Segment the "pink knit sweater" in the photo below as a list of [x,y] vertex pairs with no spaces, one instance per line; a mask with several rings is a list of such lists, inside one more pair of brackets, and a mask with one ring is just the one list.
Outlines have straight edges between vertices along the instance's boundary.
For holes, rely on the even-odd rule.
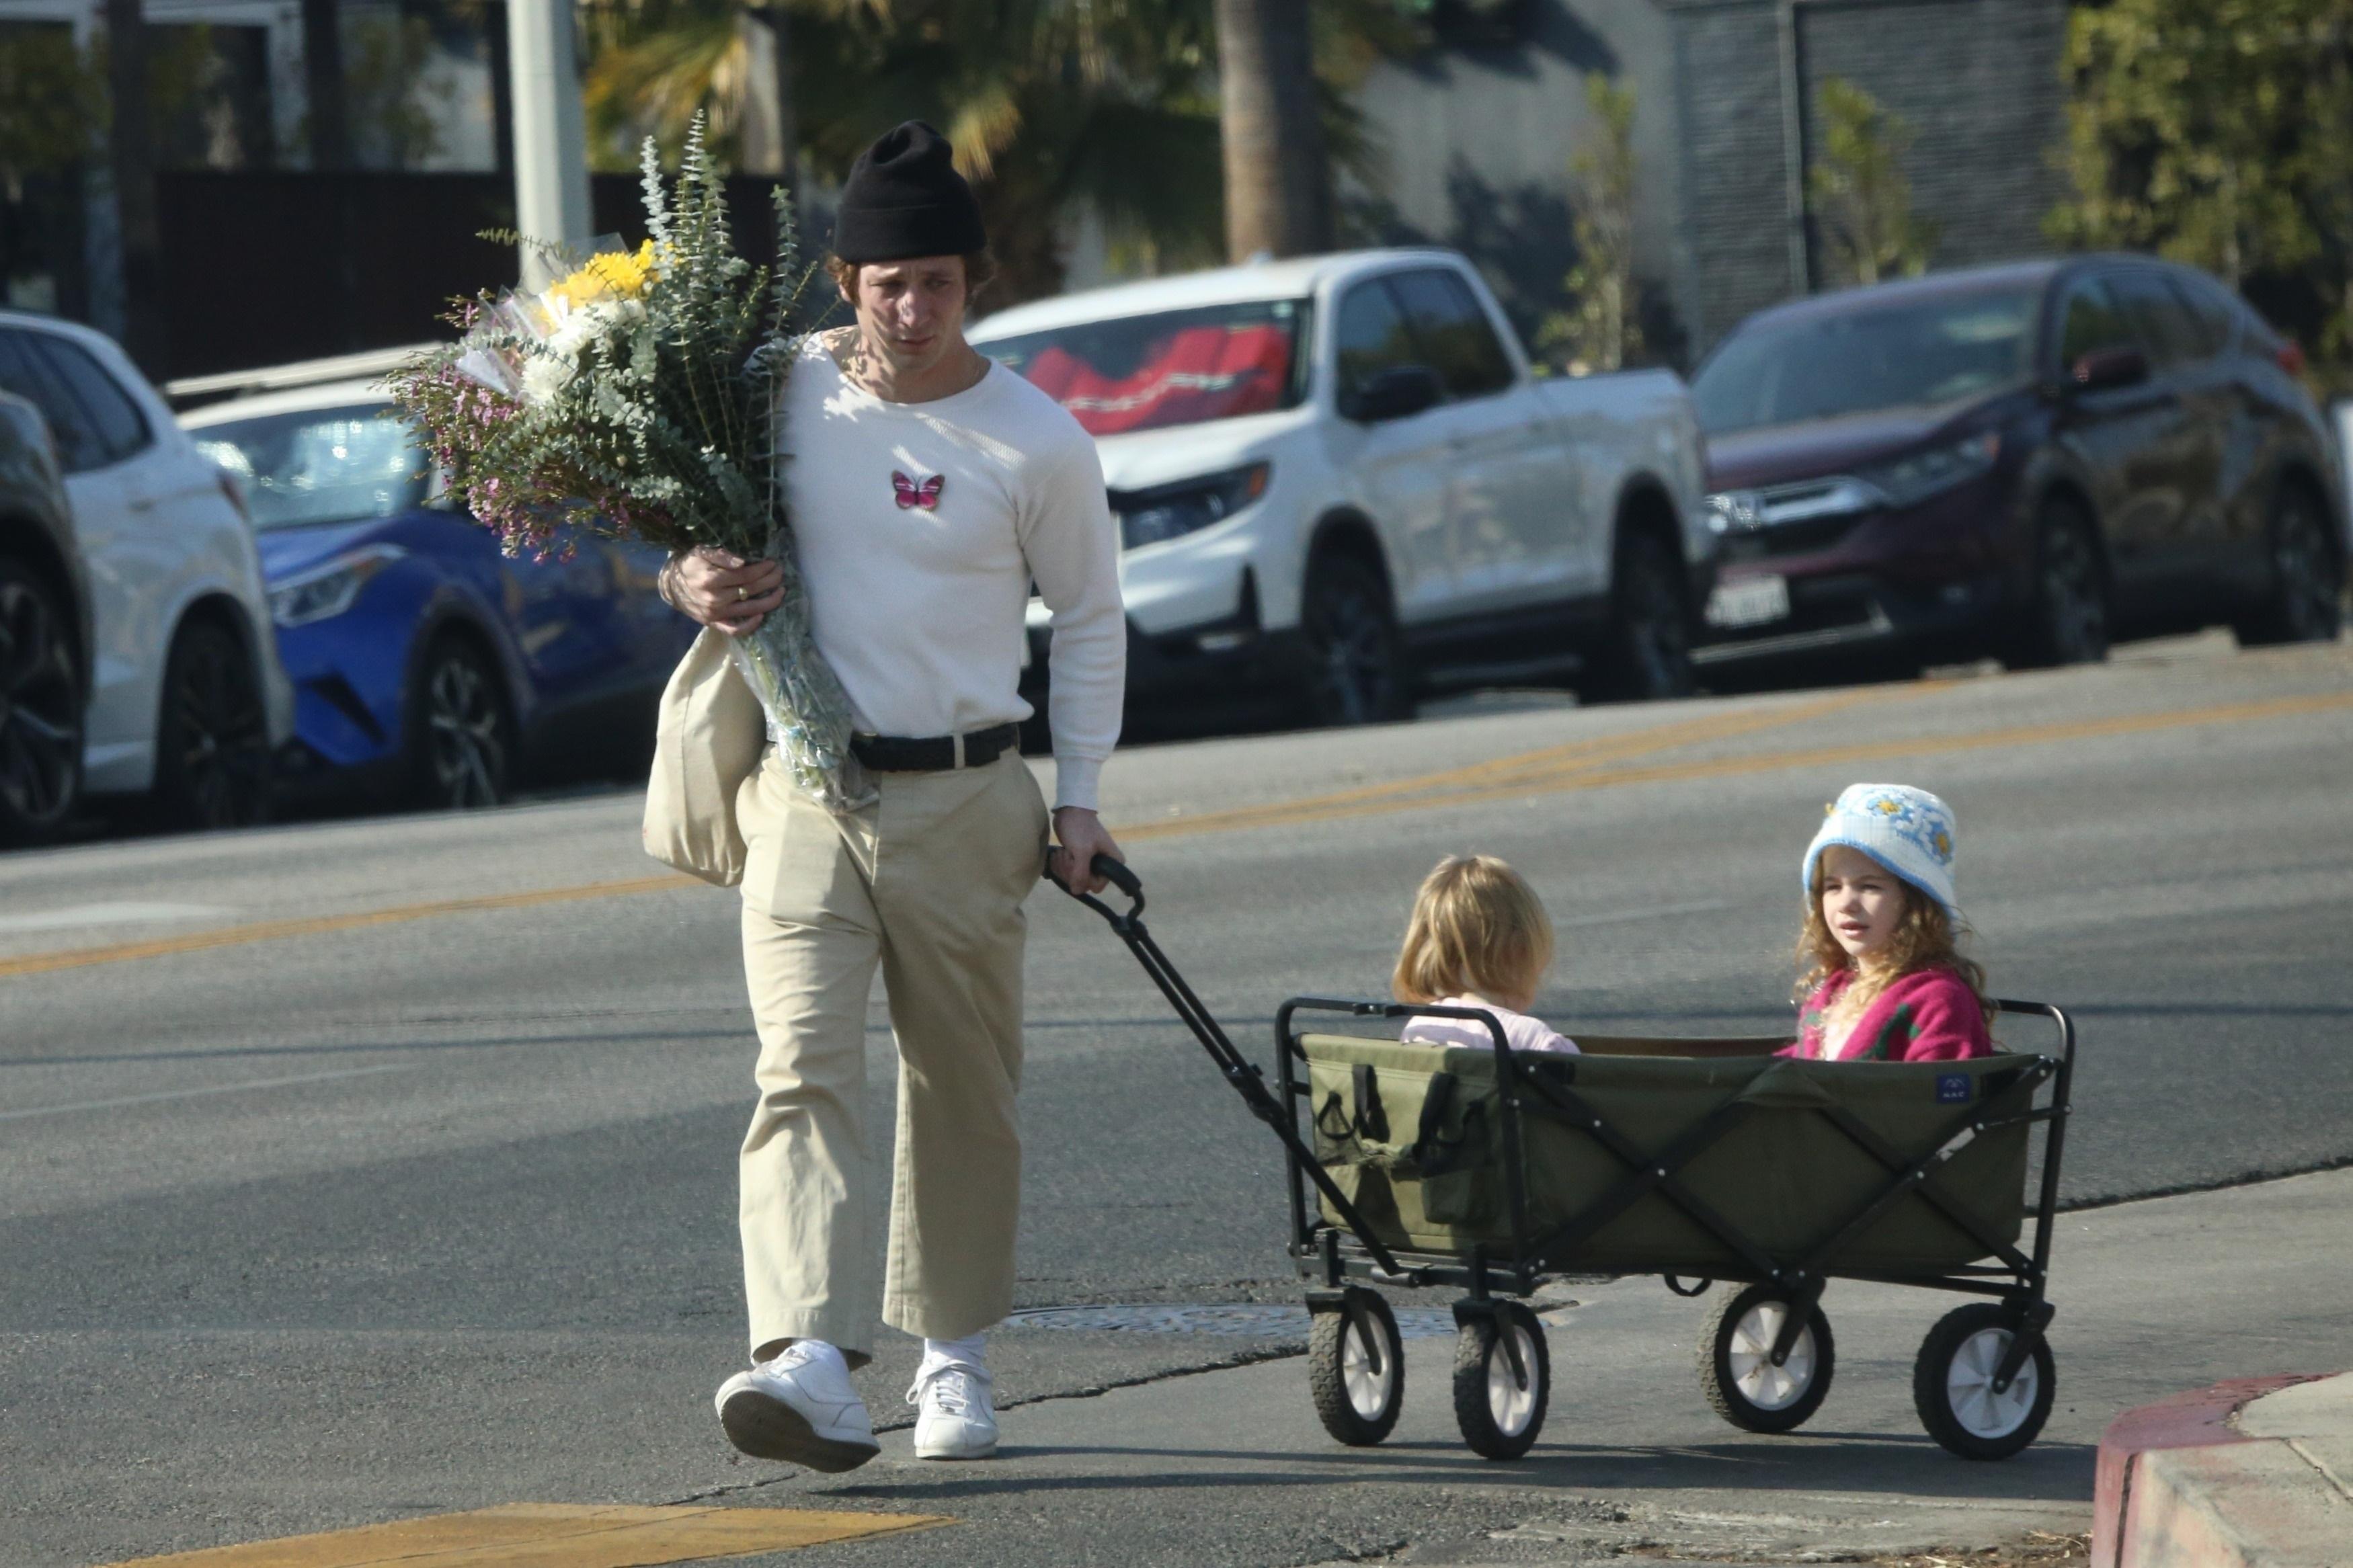
[[[1836,1060],[1921,1061],[1983,1057],[1993,1052],[1983,1010],[1968,984],[1951,969],[1936,968],[1915,972],[1895,981],[1872,1001],[1849,1034]],[[1831,974],[1799,1006],[1799,1041],[1782,1054],[1817,1060],[1824,1056],[1826,1014],[1854,977],[1852,970]]]

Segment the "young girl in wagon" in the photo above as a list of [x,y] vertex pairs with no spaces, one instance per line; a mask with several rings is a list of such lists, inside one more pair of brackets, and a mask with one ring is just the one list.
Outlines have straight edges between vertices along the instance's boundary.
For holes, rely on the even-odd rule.
[[1783,1055],[1833,1061],[1917,1061],[1979,1057],[1992,1053],[1983,970],[1957,950],[1960,920],[1955,901],[1953,814],[1934,794],[1905,785],[1857,784],[1847,788],[1831,806],[1802,862],[1807,912],[1799,947],[1799,1037]]
[[[1554,931],[1542,901],[1523,877],[1506,862],[1490,855],[1447,857],[1426,878],[1418,892],[1391,984],[1394,996],[1405,1004],[1483,1010],[1502,1026],[1507,1047],[1516,1052],[1578,1053],[1577,1046],[1530,1013],[1554,953]],[[1409,1018],[1400,1034],[1404,1042],[1492,1049],[1494,1037],[1482,1022],[1419,1014]]]

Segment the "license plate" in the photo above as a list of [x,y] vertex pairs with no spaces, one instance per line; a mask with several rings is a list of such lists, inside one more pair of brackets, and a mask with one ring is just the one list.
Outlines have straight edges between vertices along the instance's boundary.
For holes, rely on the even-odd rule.
[[1724,630],[1763,625],[1785,618],[1790,614],[1787,580],[1776,574],[1736,579],[1719,584],[1715,589],[1704,612],[1706,624]]

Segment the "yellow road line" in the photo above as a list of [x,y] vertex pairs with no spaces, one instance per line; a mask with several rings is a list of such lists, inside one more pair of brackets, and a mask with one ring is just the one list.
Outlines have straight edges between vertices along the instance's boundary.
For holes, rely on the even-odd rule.
[[633,1568],[760,1553],[952,1523],[944,1517],[792,1510],[518,1504],[333,1531],[137,1559],[113,1568]]
[[1282,825],[1347,813],[1343,809],[1369,805],[1377,809],[1413,809],[1434,803],[1422,797],[1526,777],[1550,776],[1562,770],[1585,771],[1656,752],[1791,725],[1871,702],[1887,700],[1898,688],[1862,688],[1787,707],[1746,708],[1594,741],[1581,741],[1452,769],[1331,793],[1134,825],[1113,829],[1123,841]]
[[162,956],[290,937],[338,931],[406,922],[447,914],[561,903],[624,894],[686,889],[701,885],[678,874],[445,900],[336,915],[301,918],[219,928],[152,941],[36,953],[0,959],[0,977],[43,973],[96,964]]
[[1741,756],[1642,767],[1579,771],[1401,803],[1369,802],[1328,812],[1318,821],[1383,815],[1398,811],[1474,804],[1645,783],[1670,783],[1766,773],[1830,763],[1893,760],[1924,755],[2089,740],[2211,724],[2249,721],[2353,708],[2353,693],[2337,693],[2127,716],[2106,720],[2026,726]]
[[[1915,688],[1864,688],[1788,706],[1756,705],[1696,720],[1676,721],[1599,741],[1573,742],[1459,768],[1349,790],[1116,830],[1122,839],[1146,839],[1178,833],[1214,832],[1314,819],[1346,806],[1382,801],[1403,802],[1388,809],[1410,809],[1426,803],[1414,796],[1565,767],[1594,767],[1683,746],[1801,721]],[[0,958],[0,978],[214,949],[290,937],[323,934],[466,911],[538,905],[633,893],[689,889],[698,884],[676,875],[644,879],[217,928],[168,938]]]
[[[1851,763],[2094,739],[2213,724],[2243,722],[2353,708],[2353,692],[2319,694],[2096,720],[2025,726],[1634,767],[1617,765],[1663,751],[1792,724],[1869,701],[1921,694],[1916,686],[1866,689],[1762,714],[1728,714],[1663,725],[1600,742],[1573,743],[1388,783],[1261,805],[1117,827],[1114,835],[1128,841],[1360,818],[1620,785],[1732,776],[1834,763]],[[411,921],[445,914],[544,905],[646,892],[690,889],[701,885],[680,875],[648,878],[438,901],[366,911],[232,926],[151,941],[0,958],[0,978]]]

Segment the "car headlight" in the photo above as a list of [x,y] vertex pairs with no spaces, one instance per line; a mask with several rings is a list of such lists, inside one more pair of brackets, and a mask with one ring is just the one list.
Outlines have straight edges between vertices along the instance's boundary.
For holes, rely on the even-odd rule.
[[1999,433],[1984,432],[1948,445],[1911,454],[1902,458],[1861,471],[1860,478],[1883,493],[1888,506],[1907,507],[1988,472],[1995,464],[2001,449]]
[[1123,549],[1133,550],[1175,539],[1222,521],[1264,496],[1271,476],[1271,464],[1261,461],[1221,473],[1113,497],[1113,509],[1119,520]]
[[272,619],[279,627],[292,627],[337,616],[348,611],[364,584],[385,567],[405,557],[408,552],[392,543],[375,543],[343,553],[293,575],[269,587],[269,595]]

